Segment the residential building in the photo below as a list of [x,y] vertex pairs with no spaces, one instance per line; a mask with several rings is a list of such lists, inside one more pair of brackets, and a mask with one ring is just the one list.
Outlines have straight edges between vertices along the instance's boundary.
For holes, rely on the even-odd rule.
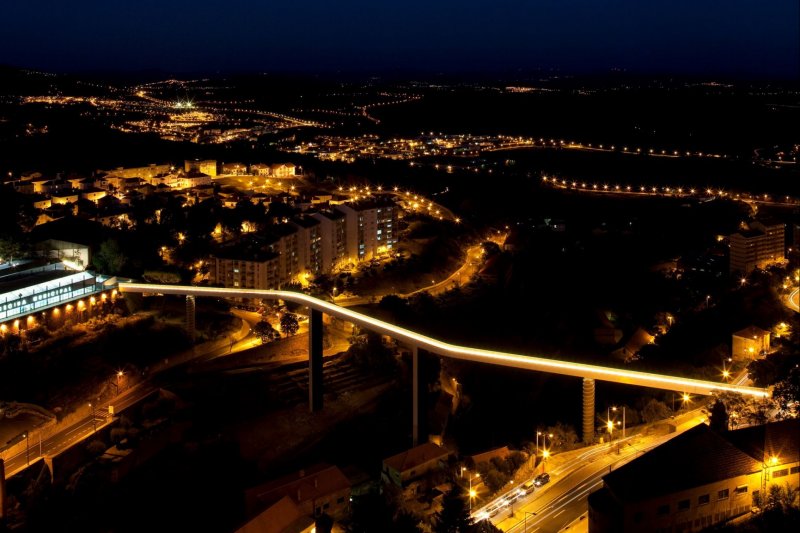
[[273,289],[280,286],[281,280],[279,273],[280,266],[279,255],[272,251],[244,246],[236,246],[217,253],[208,260],[209,268],[209,281],[213,284],[228,288],[260,289],[259,290]]
[[207,175],[213,177],[218,175],[217,166],[217,160],[184,160],[184,171],[187,173],[193,172],[191,171],[202,173]]
[[310,216],[301,216],[290,219],[291,225],[297,228],[298,240],[299,262],[302,269],[310,275],[315,276],[323,273],[322,242],[322,229],[321,222],[317,219]]
[[738,359],[754,359],[763,353],[768,351],[770,347],[770,332],[754,326],[750,326],[732,334],[732,357]]
[[290,178],[296,176],[296,166],[291,163],[281,163],[277,164],[253,164],[250,168],[250,173],[257,176],[280,178]]
[[291,497],[284,496],[236,531],[236,533],[315,533],[315,521],[312,517],[303,514],[299,507]]
[[589,496],[589,533],[624,531],[634,533],[698,531],[748,513],[761,502],[771,484],[776,483],[796,488],[800,483],[800,455],[797,450],[800,440],[800,419],[779,422],[719,434],[702,423],[605,476],[603,487]]
[[347,247],[347,254],[354,262],[371,259],[394,250],[398,241],[398,231],[397,227],[398,215],[398,208],[392,200],[387,198],[373,198],[336,206],[334,207],[346,215]]
[[245,502],[249,516],[287,497],[291,498],[301,512],[307,516],[319,516],[324,513],[334,518],[341,518],[349,512],[349,503],[351,486],[349,481],[338,467],[325,464],[320,464],[307,468],[245,491]]
[[505,460],[511,453],[507,446],[502,446],[504,447],[497,448],[469,456],[468,455],[467,462],[473,469],[483,463],[487,463],[493,459]]
[[231,163],[223,163],[221,166],[222,174],[227,175],[247,175],[248,173],[246,164],[237,162]]
[[321,259],[323,272],[329,272],[344,265],[348,262],[347,247],[347,236],[346,215],[342,211],[334,210],[325,210],[309,215],[320,222],[321,226]]
[[98,173],[102,173],[123,178],[139,178],[144,179],[166,174],[170,173],[175,168],[168,164],[151,164],[145,167],[131,167],[127,168],[121,167],[111,170],[98,171]]
[[785,225],[781,222],[771,219],[751,222],[747,227],[729,236],[730,246],[730,272],[746,275],[757,268],[763,268],[771,264],[783,262],[785,258]]
[[448,458],[452,453],[449,449],[431,442],[427,442],[383,460],[381,477],[384,483],[390,483],[401,487],[431,471],[439,469],[444,467]]

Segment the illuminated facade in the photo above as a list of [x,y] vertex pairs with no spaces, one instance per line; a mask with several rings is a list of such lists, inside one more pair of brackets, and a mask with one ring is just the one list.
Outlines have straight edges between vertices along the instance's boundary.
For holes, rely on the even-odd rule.
[[345,214],[346,218],[346,225],[347,255],[354,261],[368,260],[394,250],[398,241],[397,225],[398,217],[398,207],[389,199],[370,199],[348,204],[338,205],[334,208]]
[[345,214],[340,211],[332,210],[327,210],[309,215],[320,222],[321,230],[321,259],[323,272],[329,272],[347,263],[347,231]]
[[186,173],[195,172],[199,172],[207,175],[213,177],[218,175],[217,168],[217,160],[185,160],[184,165],[184,170]]
[[107,278],[85,271],[72,270],[62,263],[54,263],[47,265],[23,270],[0,276],[0,322],[10,321],[83,298],[98,294],[105,290],[113,288],[113,284],[108,286]]
[[770,349],[770,332],[754,326],[751,326],[736,332],[732,334],[732,357],[738,359],[755,359]]
[[785,257],[785,228],[783,223],[769,220],[752,222],[747,229],[730,235],[730,273],[748,274],[756,268],[763,268],[771,264],[783,262]]

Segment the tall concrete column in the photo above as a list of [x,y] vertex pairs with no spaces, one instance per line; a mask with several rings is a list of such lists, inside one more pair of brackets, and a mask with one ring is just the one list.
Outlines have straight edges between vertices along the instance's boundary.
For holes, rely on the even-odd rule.
[[0,527],[2,527],[6,516],[6,487],[4,461],[1,457],[0,460]]
[[587,444],[593,442],[594,438],[595,418],[595,379],[583,378],[583,442]]
[[413,446],[418,445],[419,439],[419,410],[420,404],[419,399],[419,350],[417,346],[412,347],[412,442]]
[[321,411],[323,404],[323,320],[322,312],[314,309],[310,309],[309,326],[309,405],[311,413]]
[[194,342],[196,335],[196,326],[195,322],[196,306],[196,300],[194,295],[186,295],[186,312],[185,327],[190,339]]

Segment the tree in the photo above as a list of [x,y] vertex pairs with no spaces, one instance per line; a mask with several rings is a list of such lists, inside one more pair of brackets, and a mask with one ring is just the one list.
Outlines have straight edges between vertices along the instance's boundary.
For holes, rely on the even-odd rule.
[[93,256],[92,260],[97,270],[104,274],[113,275],[119,275],[126,264],[128,260],[117,241],[113,239],[104,241],[100,246],[100,250]]
[[287,336],[291,336],[296,334],[299,329],[299,322],[297,317],[295,314],[287,312],[282,315],[280,319],[280,328]]
[[785,413],[797,408],[797,402],[800,402],[800,368],[794,366],[789,373],[786,379],[779,381],[775,386],[773,392],[773,398],[779,403],[780,407]]
[[670,410],[664,403],[652,398],[645,404],[642,410],[642,417],[645,422],[649,424],[669,417]]
[[724,433],[728,431],[729,427],[729,415],[724,402],[717,398],[709,410],[708,418],[709,416],[709,427],[719,433]]
[[19,259],[22,253],[22,246],[16,240],[10,239],[0,239],[0,261],[4,261],[11,262],[15,259]]
[[433,530],[434,533],[470,533],[472,526],[472,520],[470,517],[465,495],[462,488],[458,484],[454,484],[452,489],[443,497],[442,508],[436,515]]
[[253,328],[253,333],[257,335],[262,339],[262,343],[267,343],[280,338],[280,333],[276,330],[273,327],[269,322],[263,320],[255,324]]

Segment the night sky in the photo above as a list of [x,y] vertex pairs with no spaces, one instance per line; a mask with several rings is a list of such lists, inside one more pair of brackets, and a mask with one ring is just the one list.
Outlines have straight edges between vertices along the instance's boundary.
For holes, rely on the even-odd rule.
[[800,17],[796,0],[409,0],[391,2],[383,0],[101,0],[1,0],[0,63],[58,71],[159,69],[172,72],[289,71],[391,71],[396,69],[440,72],[481,72],[554,67],[573,72],[596,72],[618,67],[636,72],[798,78],[800,70]]

